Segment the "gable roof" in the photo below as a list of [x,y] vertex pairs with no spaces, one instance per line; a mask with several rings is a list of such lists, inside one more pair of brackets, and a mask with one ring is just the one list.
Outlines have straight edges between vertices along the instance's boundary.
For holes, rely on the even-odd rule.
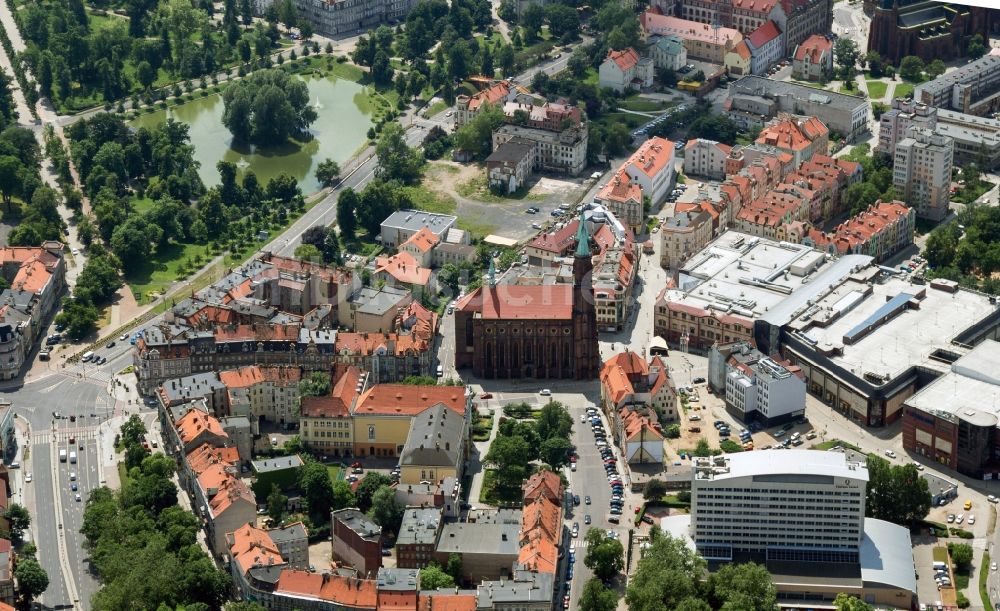
[[206,431],[211,434],[220,437],[228,437],[217,418],[197,410],[191,410],[175,422],[175,427],[182,443],[186,444],[194,440],[200,434]]
[[638,65],[640,57],[638,53],[630,47],[623,50],[619,50],[609,49],[608,54],[605,61],[610,60],[614,62],[621,71],[625,72],[633,69]]
[[465,388],[461,386],[418,386],[398,384],[379,384],[365,391],[358,400],[353,413],[357,415],[372,414],[413,416],[419,414],[439,403],[443,404],[452,411],[464,417],[466,407]]
[[281,565],[285,562],[267,531],[257,528],[250,524],[246,524],[226,536],[230,546],[230,555],[240,568],[243,575],[253,567]]
[[558,474],[547,470],[534,473],[522,486],[522,495],[525,502],[530,502],[541,496],[543,496],[558,503],[561,502],[562,488],[561,480]]
[[275,592],[276,594],[296,596],[314,600],[328,601],[347,608],[364,609],[377,609],[376,580],[355,578],[328,573],[315,573],[304,570],[286,569],[281,572]]
[[386,273],[401,283],[422,286],[426,286],[431,278],[431,270],[420,266],[414,257],[405,250],[389,257],[383,256],[376,257],[376,274]]
[[423,253],[429,251],[440,242],[440,238],[426,227],[422,227],[400,246],[411,246]]
[[768,20],[749,35],[746,40],[753,49],[759,49],[768,43],[774,40],[780,36],[781,32],[777,25],[772,20]]
[[824,55],[832,53],[833,43],[827,38],[819,34],[813,34],[808,38],[797,46],[794,52],[794,59],[814,64],[820,62]]
[[212,465],[217,464],[225,466],[234,466],[238,464],[240,460],[237,447],[216,447],[207,442],[190,451],[186,456],[185,460],[189,469],[197,475],[202,473]]
[[536,534],[551,541],[555,542],[559,540],[561,531],[559,505],[555,503],[545,496],[537,496],[534,500],[524,506],[522,510],[522,526],[520,536],[521,542],[535,538]]
[[654,137],[645,141],[629,158],[621,167],[626,168],[634,168],[650,177],[656,177],[662,171],[669,168],[674,161],[674,155],[675,147],[672,143],[661,137]]
[[334,373],[336,381],[329,395],[320,397],[312,396],[302,397],[300,401],[300,414],[304,417],[322,417],[326,418],[349,417],[351,408],[358,395],[357,386],[362,376],[361,370],[357,367],[352,365],[344,369],[337,369]]

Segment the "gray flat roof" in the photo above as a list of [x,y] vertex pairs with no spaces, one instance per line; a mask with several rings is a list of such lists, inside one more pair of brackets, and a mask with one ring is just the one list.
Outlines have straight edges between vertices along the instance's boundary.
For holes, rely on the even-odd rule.
[[724,479],[765,475],[782,475],[786,474],[831,476],[836,478],[857,480],[868,482],[868,469],[862,464],[849,462],[843,453],[814,450],[760,450],[751,452],[744,452],[705,459],[696,459],[695,464],[696,475],[702,460],[713,461],[713,458],[723,458],[728,467],[728,472],[716,473],[713,480],[718,481]]
[[268,530],[268,534],[275,543],[298,540],[303,540],[307,539],[307,532],[304,526],[301,522],[296,522],[283,527]]
[[368,518],[359,510],[355,508],[347,508],[338,510],[332,512],[332,518],[340,521],[346,526],[352,530],[365,541],[381,541],[381,527]]
[[350,297],[351,302],[357,304],[358,312],[380,316],[397,307],[399,303],[410,296],[410,290],[385,286],[380,289],[365,287],[357,290]]
[[[670,302],[706,309],[725,311],[753,319],[762,318],[782,326],[801,305],[849,273],[852,268],[870,263],[871,258],[861,255],[850,255],[830,260],[810,247],[765,239],[734,231],[727,231],[689,259],[681,269],[677,289],[667,289],[664,296]],[[807,263],[811,265],[818,263],[816,270],[806,276],[782,272]],[[767,285],[748,283],[755,279],[770,279]]]
[[422,544],[427,545],[435,543],[442,516],[442,509],[431,507],[406,507],[396,542],[397,545],[404,544]]
[[[928,285],[916,285],[902,278],[892,278],[885,281],[870,284],[871,293],[825,326],[813,325],[803,335],[821,348],[832,347],[837,348],[830,356],[831,360],[858,376],[870,373],[894,378],[906,369],[918,363],[945,373],[948,368],[946,364],[928,357],[939,348],[963,355],[968,350],[952,344],[952,340],[961,332],[987,316],[996,309],[984,295],[961,289],[953,293],[932,288]],[[853,329],[882,309],[888,301],[902,294],[919,295],[923,291],[924,297],[914,299],[919,307],[903,309],[899,314],[882,323],[852,344],[845,345],[845,336]],[[814,306],[821,310],[832,306],[844,297],[835,292],[816,301]]]
[[971,351],[953,363],[949,371],[906,400],[906,405],[952,420],[959,418],[980,426],[996,426],[1000,421],[1000,343],[992,340],[984,340]]
[[415,591],[419,589],[418,569],[407,569],[380,567],[377,573],[377,589],[383,591]]
[[497,524],[487,523],[449,523],[444,525],[435,550],[441,553],[479,553],[495,555],[505,555],[517,557],[520,549],[518,537],[521,526],[520,521],[515,524],[501,523]]
[[754,75],[746,75],[730,85],[730,97],[740,94],[768,97],[783,95],[790,95],[804,100],[809,99],[817,101],[817,97],[825,98],[824,102],[837,109],[854,112],[857,108],[869,104],[868,100],[862,97],[821,90],[790,82],[780,81]]
[[551,603],[554,583],[554,575],[542,572],[520,572],[518,578],[511,580],[482,582],[477,589],[477,608],[486,609],[494,608],[496,603]]
[[278,457],[251,461],[252,468],[257,473],[264,473],[296,468],[302,467],[304,463],[298,455]]
[[918,85],[914,94],[914,99],[919,99],[920,91],[927,91],[933,95],[942,95],[946,90],[950,91],[954,85],[976,80],[981,74],[1000,70],[1000,56],[986,55],[957,69],[946,73],[931,81]]
[[882,584],[916,593],[916,583],[915,568],[909,529],[886,521],[870,518],[865,518],[860,554],[862,580],[867,583]]
[[456,216],[409,209],[403,209],[393,213],[381,223],[381,227],[388,227],[415,232],[425,226],[435,234],[439,236],[458,221]]

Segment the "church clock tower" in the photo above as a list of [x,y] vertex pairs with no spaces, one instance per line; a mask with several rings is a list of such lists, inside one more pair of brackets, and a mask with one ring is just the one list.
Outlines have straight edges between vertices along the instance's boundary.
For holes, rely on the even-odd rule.
[[574,278],[573,306],[572,310],[575,372],[575,378],[582,380],[596,379],[599,375],[600,361],[598,342],[595,303],[592,282],[592,274],[593,266],[590,234],[587,230],[583,213],[581,212],[577,237],[577,242],[573,266]]

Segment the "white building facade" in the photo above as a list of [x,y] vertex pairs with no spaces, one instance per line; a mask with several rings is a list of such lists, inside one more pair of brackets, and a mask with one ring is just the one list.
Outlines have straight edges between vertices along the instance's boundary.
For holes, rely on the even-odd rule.
[[898,142],[895,149],[893,172],[893,184],[897,191],[902,195],[901,199],[916,208],[918,217],[940,222],[947,216],[949,209],[954,147],[953,141],[950,137],[937,134],[925,128],[910,128],[907,136]]

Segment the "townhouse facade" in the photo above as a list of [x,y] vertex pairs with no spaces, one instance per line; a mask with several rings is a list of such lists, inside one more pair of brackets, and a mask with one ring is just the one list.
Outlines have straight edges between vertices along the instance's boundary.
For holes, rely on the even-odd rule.
[[598,72],[599,76],[598,83],[601,88],[610,88],[619,94],[629,90],[640,90],[652,86],[654,63],[653,59],[641,57],[635,49],[631,48],[620,50],[609,49],[606,59],[600,64]]
[[63,246],[60,242],[46,241],[39,247],[0,247],[0,274],[8,284],[8,288],[0,291],[0,380],[11,380],[21,376],[34,345],[44,332],[46,322],[52,315],[65,288],[66,265],[63,256]]

